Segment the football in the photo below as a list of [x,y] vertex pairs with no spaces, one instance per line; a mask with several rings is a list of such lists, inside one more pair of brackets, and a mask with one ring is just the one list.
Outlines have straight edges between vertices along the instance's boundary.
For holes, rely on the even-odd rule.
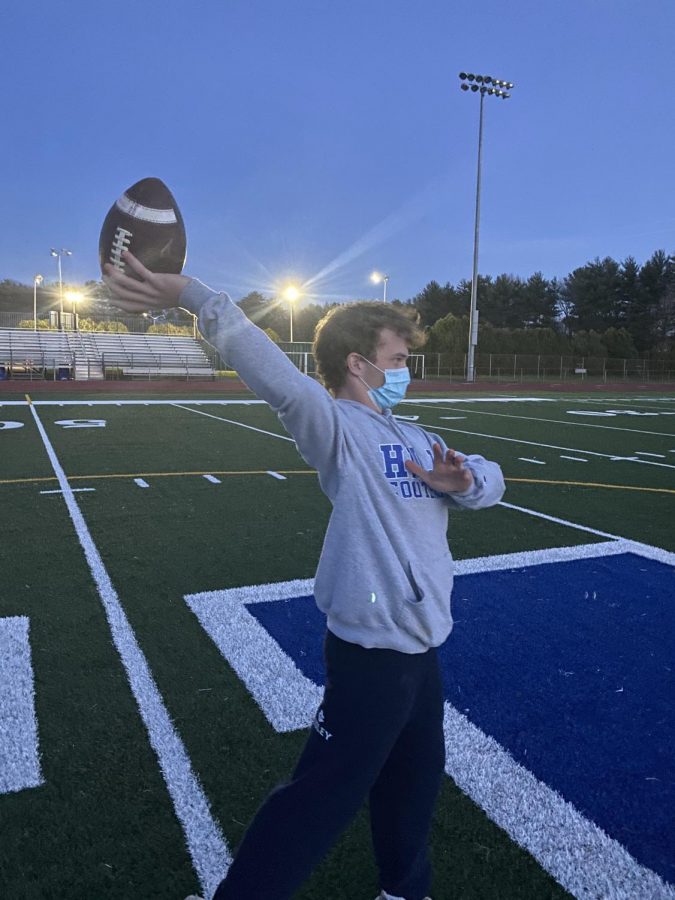
[[108,211],[102,226],[99,242],[99,260],[102,271],[105,263],[110,263],[118,269],[131,277],[137,277],[121,258],[123,251],[128,249],[145,266],[153,272],[180,274],[184,265],[186,256],[186,234],[183,219],[173,195],[165,184],[158,178],[144,178],[127,189]]

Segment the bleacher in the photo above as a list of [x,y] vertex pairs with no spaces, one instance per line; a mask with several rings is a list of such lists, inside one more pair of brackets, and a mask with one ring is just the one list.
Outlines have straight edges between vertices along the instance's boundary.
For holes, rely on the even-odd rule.
[[189,337],[170,335],[69,331],[61,332],[19,329],[0,329],[0,378],[25,379],[52,378],[85,380],[109,378],[140,378],[179,377],[186,378],[214,378],[213,365],[200,341]]

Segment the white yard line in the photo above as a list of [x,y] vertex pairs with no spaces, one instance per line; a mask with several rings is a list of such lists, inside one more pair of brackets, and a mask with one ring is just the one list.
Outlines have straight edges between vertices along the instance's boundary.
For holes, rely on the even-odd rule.
[[204,474],[203,478],[214,484],[218,484],[222,483],[220,479],[210,474]]
[[638,435],[653,435],[657,436],[674,437],[671,432],[666,433],[621,427],[617,426],[601,425],[583,422],[576,422],[564,420],[557,420],[546,418],[536,418],[532,416],[522,416],[477,410],[473,410],[457,409],[453,407],[445,407],[437,406],[435,409],[454,412],[466,412],[473,413],[480,416],[493,416],[524,420],[530,422],[537,422],[546,424],[551,423],[574,427],[597,428],[605,430],[610,430],[626,432]]
[[244,424],[235,420],[231,420],[195,409],[192,409],[178,403],[174,403],[171,405],[182,409],[227,423],[280,439],[295,443],[292,438]]
[[649,460],[644,460],[634,457],[627,457],[576,448],[567,447],[490,434],[480,433],[426,423],[419,423],[421,427],[431,432],[444,431],[481,437],[489,439],[509,442],[523,445],[546,448],[578,453],[614,460],[621,460],[650,465],[675,469],[675,465],[660,463]]
[[620,536],[578,524],[570,521],[502,501],[498,505],[508,509],[517,511],[561,525],[613,540],[620,540],[625,541],[628,540]]
[[212,814],[201,784],[193,771],[185,746],[174,728],[171,718],[109,576],[63,470],[35,408],[30,404],[30,410],[63,494],[64,500],[100,597],[111,632],[112,639],[121,659],[133,694],[157,758],[178,819],[182,826],[190,854],[204,895],[210,897],[227,870],[232,858],[220,828]]
[[564,455],[560,455],[560,458],[563,459],[574,461],[582,462],[584,463],[588,462],[588,460],[583,458],[577,457],[568,456]]
[[266,470],[266,473],[276,479],[281,480],[287,480],[286,476],[282,475],[279,473],[275,471],[271,470]]
[[531,458],[518,457],[518,460],[523,461],[530,463],[537,464],[546,465],[546,462]]

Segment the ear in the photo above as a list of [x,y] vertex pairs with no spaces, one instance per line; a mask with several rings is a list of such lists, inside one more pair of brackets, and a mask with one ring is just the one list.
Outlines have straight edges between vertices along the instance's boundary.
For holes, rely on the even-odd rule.
[[346,370],[353,375],[357,376],[361,375],[363,366],[365,365],[361,356],[356,351],[348,354],[346,361]]

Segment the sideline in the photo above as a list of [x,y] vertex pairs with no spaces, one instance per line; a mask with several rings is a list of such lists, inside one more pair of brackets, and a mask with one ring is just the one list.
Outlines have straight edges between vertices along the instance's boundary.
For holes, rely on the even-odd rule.
[[189,852],[204,894],[211,896],[231,863],[232,858],[220,827],[212,815],[208,800],[194,772],[184,744],[175,729],[169,713],[114,587],[63,470],[30,397],[26,395],[31,413],[58,481],[71,519],[102,602],[114,645],[118,651],[152,747],[156,755],[177,817],[182,826]]

